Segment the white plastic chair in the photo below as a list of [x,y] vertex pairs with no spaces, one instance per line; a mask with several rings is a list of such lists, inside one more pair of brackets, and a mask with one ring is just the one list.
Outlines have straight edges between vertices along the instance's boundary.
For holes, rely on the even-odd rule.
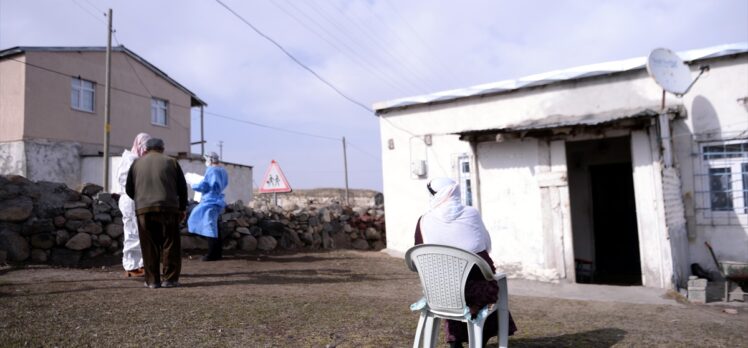
[[[438,338],[439,326],[441,319],[448,319],[460,321],[467,323],[469,337],[469,348],[481,347],[483,342],[483,328],[486,318],[498,309],[498,329],[499,347],[508,347],[508,295],[506,275],[502,273],[493,274],[491,267],[478,255],[455,247],[431,244],[423,244],[412,247],[406,252],[405,259],[406,263],[411,270],[418,272],[425,297],[410,306],[412,311],[420,311],[420,316],[413,347],[418,348],[423,341],[423,347],[434,347]],[[467,279],[473,265],[477,265],[483,274],[486,280],[496,280],[499,284],[499,295],[496,305],[483,307],[473,320],[466,302],[464,289]]]

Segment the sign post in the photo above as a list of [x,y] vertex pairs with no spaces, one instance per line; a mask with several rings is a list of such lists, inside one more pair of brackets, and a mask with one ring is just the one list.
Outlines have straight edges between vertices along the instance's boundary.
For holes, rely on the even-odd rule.
[[273,200],[275,205],[277,206],[277,193],[292,192],[292,190],[278,163],[274,160],[272,160],[270,166],[267,170],[263,178],[262,184],[259,189],[259,193],[273,193]]

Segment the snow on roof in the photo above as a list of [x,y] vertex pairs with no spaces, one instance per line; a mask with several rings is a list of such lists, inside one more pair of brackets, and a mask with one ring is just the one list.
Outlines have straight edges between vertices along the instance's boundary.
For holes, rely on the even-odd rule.
[[[647,56],[628,59],[587,65],[526,76],[518,79],[506,80],[464,88],[445,91],[425,95],[409,97],[375,103],[372,108],[378,113],[390,109],[459,99],[511,91],[565,81],[642,69],[646,68]],[[679,52],[678,56],[686,62],[732,55],[748,52],[748,43],[739,43],[737,44],[728,44],[705,48]]]

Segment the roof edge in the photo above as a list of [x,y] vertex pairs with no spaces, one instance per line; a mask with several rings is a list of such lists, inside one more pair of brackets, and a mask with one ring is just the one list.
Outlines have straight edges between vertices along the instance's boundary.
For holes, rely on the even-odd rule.
[[[63,46],[17,46],[6,49],[0,50],[0,59],[30,52],[105,52],[107,47],[99,46],[73,46],[69,47]],[[201,106],[207,106],[208,104],[191,91],[145,59],[123,45],[111,47],[113,52],[121,52],[129,56],[148,68],[160,77],[166,80],[173,85],[190,96],[192,107]]]
[[[414,96],[373,103],[372,107],[376,115],[395,109],[445,102],[475,97],[509,92],[562,82],[580,80],[586,78],[615,74],[646,69],[647,56],[580,66],[531,75],[515,79],[504,80],[496,82],[482,84],[464,88],[448,90],[425,95]],[[727,44],[678,52],[678,56],[687,63],[748,53],[748,42],[743,43]]]

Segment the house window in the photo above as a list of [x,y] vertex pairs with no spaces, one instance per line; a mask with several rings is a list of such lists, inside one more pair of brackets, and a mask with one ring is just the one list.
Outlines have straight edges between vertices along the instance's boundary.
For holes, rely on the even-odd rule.
[[95,83],[90,81],[85,80],[78,78],[72,78],[71,83],[71,105],[73,109],[89,112],[94,112],[95,88]]
[[709,195],[709,209],[713,212],[723,212],[748,213],[748,141],[740,140],[721,144],[710,144],[702,146],[702,158],[707,170],[707,175]]
[[168,101],[156,98],[153,98],[151,105],[151,123],[155,125],[163,126],[167,126],[168,114]]
[[461,200],[464,205],[472,206],[472,191],[471,180],[470,161],[468,156],[460,156],[458,159],[458,170],[459,182],[461,189]]

